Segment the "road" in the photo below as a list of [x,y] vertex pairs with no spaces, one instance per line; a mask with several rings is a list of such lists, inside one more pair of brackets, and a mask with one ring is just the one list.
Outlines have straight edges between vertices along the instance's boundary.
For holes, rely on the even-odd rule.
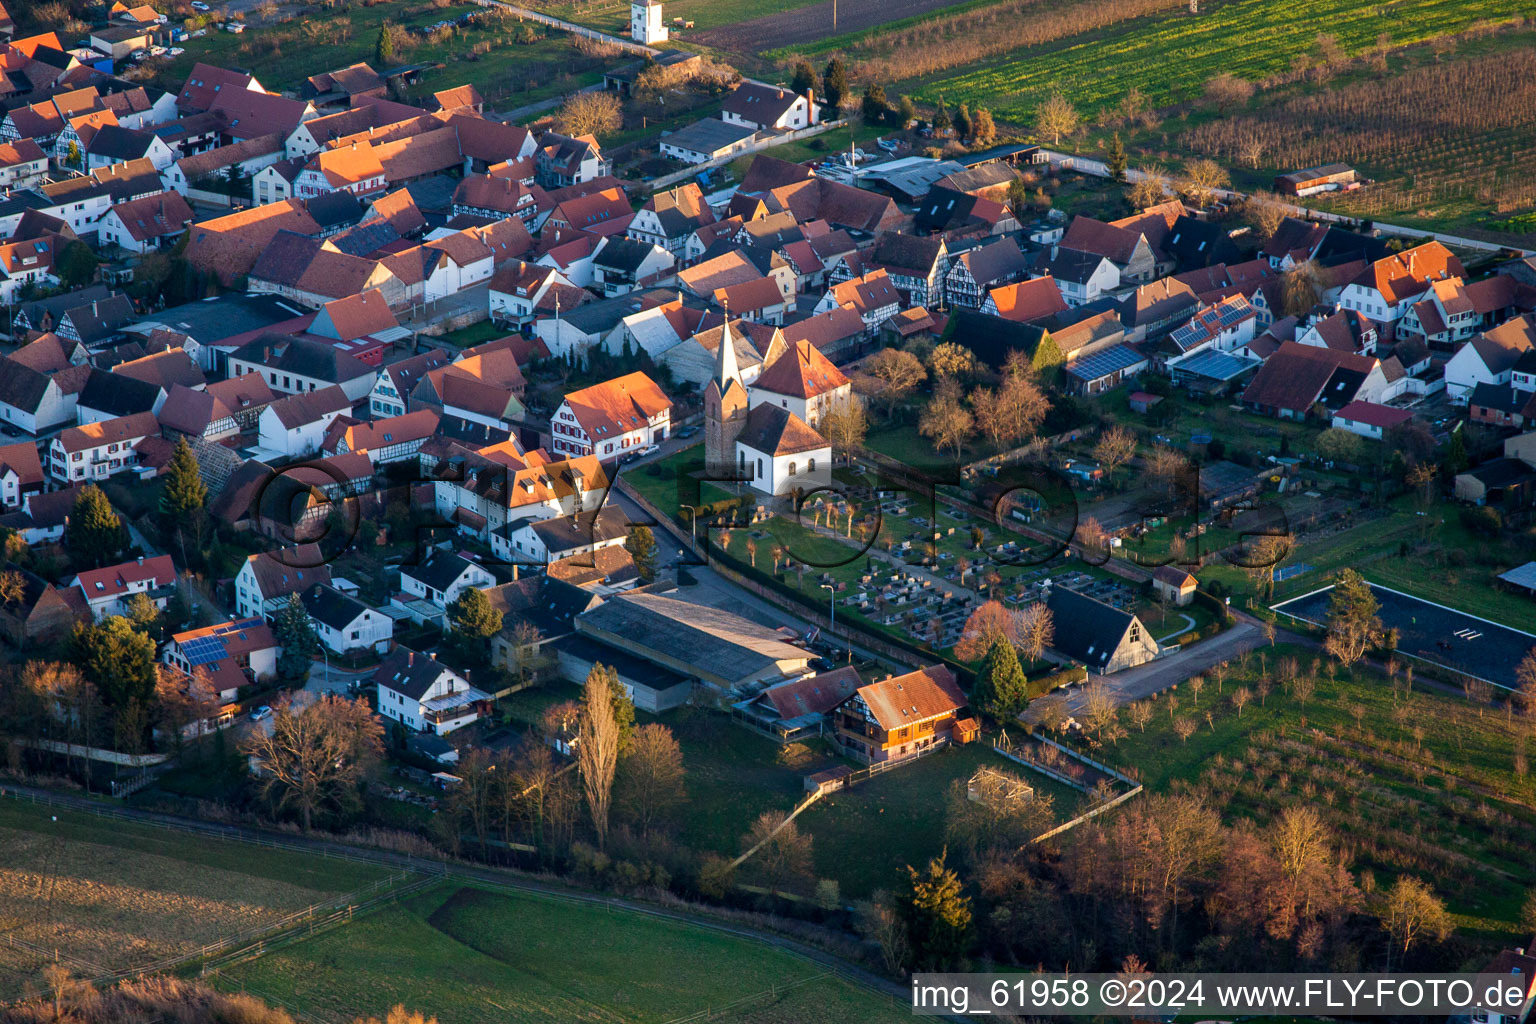
[[[1518,247],[1414,227],[1394,225],[1373,221],[1373,226],[1380,234],[1414,238],[1431,237],[1447,245],[1484,251],[1499,251]],[[1042,154],[1049,160],[1053,168],[1060,167],[1099,177],[1111,177],[1110,173],[1103,160],[1050,150],[1041,150]],[[1282,204],[1294,216],[1351,226],[1358,225],[1360,218],[1315,210],[1298,205]],[[1136,169],[1126,169],[1126,179],[1134,184],[1147,176]],[[1223,198],[1247,198],[1246,194],[1232,190],[1218,190],[1217,194]],[[1531,254],[1532,250],[1518,249],[1525,254]]]
[[[459,862],[432,861],[390,851],[351,845],[324,838],[273,832],[246,825],[213,823],[126,807],[107,808],[95,800],[22,786],[7,786],[7,792],[46,800],[63,812],[105,814],[150,826],[226,839],[281,846],[310,853],[369,862],[396,870],[405,869],[470,882],[475,882],[564,902],[608,907],[717,932],[770,946],[810,961],[901,1006],[911,1005],[908,989],[816,947],[778,935],[717,918],[705,910],[691,913],[625,899],[603,896],[530,880],[514,871]],[[960,1024],[961,1018],[939,1017]]]

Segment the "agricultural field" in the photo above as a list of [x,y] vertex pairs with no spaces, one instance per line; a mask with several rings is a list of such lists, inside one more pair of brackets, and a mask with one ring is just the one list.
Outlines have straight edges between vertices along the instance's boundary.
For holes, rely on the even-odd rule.
[[[1355,868],[1372,871],[1380,888],[1402,873],[1413,873],[1440,888],[1462,929],[1513,935],[1523,894],[1536,879],[1524,838],[1536,824],[1532,803],[1536,786],[1527,770],[1528,722],[1509,718],[1502,707],[1475,706],[1455,692],[1408,685],[1401,673],[1392,681],[1377,671],[1338,669],[1315,663],[1315,651],[1283,644],[1257,651],[1232,667],[1220,690],[1209,675],[1198,693],[1188,682],[1150,701],[1154,714],[1143,732],[1120,713],[1126,736],[1102,748],[1101,757],[1140,777],[1152,792],[1189,789],[1207,795],[1229,820],[1252,818],[1264,823],[1286,806],[1300,803],[1317,809],[1354,853]],[[1177,719],[1192,719],[1198,728],[1182,741],[1171,726]],[[1266,697],[1260,679],[1310,679],[1310,687],[1273,683]],[[1249,699],[1239,712],[1232,699],[1241,687]]]
[[[224,937],[273,923],[312,904],[386,878],[387,872],[379,868],[144,826],[74,811],[6,800],[0,801],[0,843],[8,853],[0,875],[0,918],[7,936],[43,949],[57,950],[77,965],[90,964],[106,973],[187,953]],[[35,978],[43,959],[19,948],[8,948],[0,972],[0,998],[15,995],[21,983]]]
[[[393,1005],[402,1004],[460,1024],[513,1024],[550,1021],[662,1023],[713,1008],[720,1012],[710,1019],[742,1024],[769,1020],[786,1024],[836,1019],[853,1024],[885,1024],[909,1017],[889,999],[826,974],[821,966],[751,940],[700,927],[564,898],[443,885],[363,918],[342,928],[221,972],[215,983],[278,999],[319,1021],[348,1021],[361,1014],[382,1018]],[[719,1009],[742,999],[739,1008]]]

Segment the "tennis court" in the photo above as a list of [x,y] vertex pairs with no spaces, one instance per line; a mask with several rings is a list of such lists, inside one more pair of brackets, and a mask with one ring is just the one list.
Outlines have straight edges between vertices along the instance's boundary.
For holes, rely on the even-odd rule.
[[[1380,605],[1379,617],[1386,628],[1395,628],[1399,631],[1398,653],[1475,676],[1506,689],[1515,689],[1515,668],[1526,652],[1536,647],[1536,635],[1524,632],[1375,584],[1369,584]],[[1319,625],[1325,623],[1332,585],[1273,606],[1274,612]]]

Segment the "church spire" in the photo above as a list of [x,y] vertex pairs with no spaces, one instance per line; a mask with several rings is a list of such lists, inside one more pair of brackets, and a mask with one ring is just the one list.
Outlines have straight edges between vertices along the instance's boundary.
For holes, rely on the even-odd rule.
[[734,341],[729,324],[729,310],[726,304],[721,341],[716,354],[715,373],[715,380],[722,394],[726,392],[731,382],[740,382],[739,370],[734,345]]

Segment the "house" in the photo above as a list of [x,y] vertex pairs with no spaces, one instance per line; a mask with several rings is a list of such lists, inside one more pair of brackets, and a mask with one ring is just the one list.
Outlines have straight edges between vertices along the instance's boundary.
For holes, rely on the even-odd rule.
[[1018,281],[1028,275],[1030,263],[1012,238],[1004,238],[960,252],[951,259],[944,283],[945,297],[952,306],[967,309],[979,309],[990,292],[997,287]]
[[714,304],[727,311],[761,324],[782,324],[790,304],[775,281],[767,276],[717,289],[712,297]]
[[1118,289],[1121,284],[1120,271],[1113,261],[1102,255],[1059,245],[1041,253],[1034,263],[1033,271],[1054,283],[1067,306],[1087,305]]
[[147,438],[159,439],[160,429],[154,413],[144,412],[128,416],[67,428],[55,437],[50,448],[49,473],[55,479],[64,483],[79,481],[98,481],[139,466],[140,458],[137,448]]
[[1018,221],[1006,205],[998,200],[970,194],[937,185],[931,188],[918,207],[914,219],[914,227],[920,234],[940,236],[951,241],[982,238],[1018,229]]
[[547,131],[538,141],[538,147],[535,154],[538,183],[546,189],[563,187],[592,181],[611,174],[611,165],[602,155],[596,139],[591,136],[571,137]]
[[690,183],[654,193],[636,214],[626,230],[629,237],[661,247],[678,258],[682,256],[688,239],[697,229],[716,222],[715,214],[704,198],[703,191],[696,183]]
[[321,451],[328,455],[358,453],[365,454],[373,467],[406,460],[413,460],[425,442],[436,433],[441,417],[429,408],[410,413],[363,423],[333,420],[321,443]]
[[1529,946],[1502,950],[1490,963],[1478,972],[1479,977],[1501,978],[1500,988],[1507,988],[1519,993],[1518,1005],[1511,1005],[1512,1001],[1497,1003],[1487,997],[1492,993],[1485,989],[1480,995],[1483,1004],[1471,1009],[1469,1016],[1472,1024],[1521,1024],[1529,1019],[1536,1002],[1536,939]]
[[83,572],[69,580],[68,585],[77,588],[83,596],[95,620],[128,614],[130,602],[135,595],[146,594],[159,610],[164,610],[177,578],[176,570],[169,555],[161,555]]
[[103,244],[117,246],[127,251],[141,254],[163,248],[174,243],[182,236],[193,219],[193,210],[178,192],[169,191],[115,205],[100,219],[97,236]]
[[289,395],[270,404],[261,413],[258,419],[259,448],[275,457],[293,458],[309,456],[319,451],[329,427],[338,416],[351,410],[352,403],[339,386],[331,386],[318,391]]
[[276,674],[277,660],[281,650],[270,628],[260,617],[233,620],[173,634],[161,653],[161,661],[190,675],[199,670],[205,673],[220,699],[226,702],[236,700],[242,687],[269,680]]
[[757,729],[786,743],[821,734],[829,714],[840,705],[854,697],[862,682],[857,669],[852,666],[843,667],[768,687],[754,697],[737,703],[733,706],[738,717]]
[[631,521],[616,504],[609,504],[591,511],[539,521],[521,521],[492,536],[492,548],[497,557],[508,563],[544,568],[562,560],[584,557],[585,562],[596,567],[594,554],[613,548],[622,548],[629,535]]
[[751,481],[751,487],[773,497],[830,486],[832,459],[831,446],[823,437],[796,414],[779,405],[760,404],[749,409],[744,424],[734,440],[735,464],[738,476]]
[[427,372],[447,366],[453,358],[445,349],[430,349],[419,354],[397,362],[379,367],[373,391],[370,395],[369,410],[375,417],[384,418],[403,415],[407,410],[408,399],[414,389]]
[[868,271],[883,270],[908,306],[926,306],[938,303],[943,272],[948,259],[948,252],[944,238],[935,236],[926,237],[888,230],[880,236],[865,262]]
[[827,414],[842,402],[852,400],[852,386],[850,380],[818,349],[806,340],[784,347],[783,352],[759,374],[749,386],[749,406],[765,404],[775,405],[788,410],[812,428],[816,428]]
[[293,395],[338,387],[352,404],[363,402],[372,390],[376,379],[376,368],[337,348],[326,340],[266,334],[243,345],[230,354],[228,376],[238,376],[248,373],[260,373],[274,392]]
[[[1068,310],[1063,290],[1055,279],[1050,275],[996,287],[990,290],[980,308],[982,313],[1019,323],[1035,323]],[[1104,290],[1101,282],[1098,290]]]
[[624,295],[641,288],[652,287],[669,278],[675,265],[675,259],[671,252],[651,242],[634,240],[609,234],[602,238],[592,257],[593,286],[609,298]]
[[838,308],[848,309],[858,313],[865,326],[866,334],[872,337],[884,323],[899,313],[902,307],[901,296],[884,270],[876,271],[833,285],[814,308],[815,313],[826,313]]
[[235,577],[235,602],[237,614],[244,619],[263,618],[270,622],[278,611],[287,604],[291,595],[300,594],[316,584],[331,584],[331,575],[329,563],[316,544],[310,543],[282,549],[275,552],[262,552],[248,557]]
[[835,741],[845,754],[869,765],[916,757],[950,743],[964,744],[972,741],[980,734],[980,723],[968,714],[968,702],[947,666],[932,666],[858,687],[856,693],[835,709]]
[[1360,175],[1350,166],[1339,162],[1275,176],[1273,188],[1277,193],[1302,197],[1326,191],[1335,191],[1360,182]]
[[593,454],[602,462],[612,461],[665,439],[670,433],[671,401],[645,373],[637,372],[567,394],[551,419],[552,449],[558,458]]
[[1459,348],[1445,364],[1444,375],[1447,394],[1452,401],[1459,404],[1467,401],[1476,387],[1481,384],[1508,384],[1512,379],[1515,367],[1525,353],[1536,347],[1536,317],[1527,315],[1512,320],[1473,337]]
[[89,172],[136,160],[148,160],[157,172],[164,171],[178,158],[178,154],[154,131],[132,129],[113,123],[105,123],[98,128],[84,147],[85,157],[85,170]]
[[1333,349],[1339,351],[1368,355],[1375,354],[1379,338],[1377,330],[1372,321],[1353,310],[1341,310],[1328,316],[1317,318],[1296,332],[1295,341],[1300,344]]
[[44,490],[45,479],[37,445],[30,440],[0,446],[0,505],[9,510],[22,507],[29,495],[40,494]]
[[304,99],[316,102],[330,101],[335,103],[350,104],[360,97],[376,97],[382,99],[387,97],[387,84],[384,78],[367,63],[359,62],[343,68],[310,76],[300,87],[300,96]]
[[1355,400],[1380,401],[1388,385],[1378,360],[1369,357],[1285,341],[1262,365],[1243,393],[1242,402],[1253,411],[1281,418],[1303,420],[1320,404],[1327,409],[1338,409]]
[[750,149],[766,137],[765,133],[754,126],[741,124],[712,117],[702,119],[675,131],[661,135],[659,142],[659,150],[663,156],[691,165],[710,163]]
[[1093,672],[1107,674],[1149,662],[1157,656],[1160,648],[1136,615],[1060,586],[1052,586],[1046,601],[1055,621],[1055,638],[1052,645],[1058,651],[1082,663]]
[[1413,420],[1412,410],[1362,401],[1351,401],[1332,414],[1331,427],[1349,431],[1370,439],[1381,440],[1393,429]]
[[1153,594],[1159,601],[1179,607],[1184,607],[1192,602],[1198,586],[1198,581],[1192,574],[1173,565],[1164,565],[1153,569],[1151,583]]
[[1432,241],[1376,260],[1343,287],[1339,298],[1340,308],[1354,310],[1382,326],[1382,334],[1389,340],[1395,336],[1395,327],[1436,280],[1466,276],[1459,259],[1441,243]]
[[425,599],[441,609],[446,609],[455,602],[465,589],[481,589],[495,585],[496,579],[479,564],[459,554],[435,549],[425,561],[418,565],[402,565],[400,572],[401,590],[406,594]]
[[514,352],[510,348],[485,346],[473,354],[463,353],[459,360],[444,367],[427,370],[409,395],[412,412],[431,409],[446,417],[456,417],[485,426],[513,430],[524,415],[524,407],[521,400],[526,384]]
[[545,519],[575,513],[601,504],[608,487],[608,478],[600,462],[593,455],[549,462],[519,459],[507,445],[497,445],[438,468],[434,485],[434,499],[438,513],[468,535],[486,539],[510,522],[527,519]]
[[798,94],[784,88],[751,81],[743,81],[725,101],[720,114],[722,120],[729,124],[760,130],[794,131],[808,127],[819,121],[820,109],[810,94]]
[[1097,348],[1069,360],[1063,368],[1064,376],[1063,386],[1071,394],[1089,396],[1113,389],[1147,369],[1150,361],[1142,351],[1129,344],[1114,344],[1101,348]]
[[1526,509],[1536,505],[1536,468],[1522,460],[1500,456],[1463,472],[1455,477],[1453,491],[1456,500],[1475,505],[1502,508],[1514,511]]
[[868,341],[867,325],[855,309],[839,307],[784,326],[781,331],[785,344],[790,347],[807,342],[834,362],[845,362],[854,357]]
[[1060,243],[1060,248],[1093,254],[1109,260],[1114,264],[1122,281],[1133,283],[1149,282],[1158,276],[1158,262],[1151,244],[1144,231],[1100,221],[1084,216],[1078,216],[1073,219]]
[[[48,644],[70,634],[76,625],[89,617],[84,601],[76,589],[57,587],[23,567],[7,564],[4,571],[17,573],[23,583],[19,600],[0,607],[0,632],[13,646],[24,649],[32,643]],[[25,512],[12,515],[26,517]],[[31,531],[22,528],[23,535]]]
[[1120,302],[1117,313],[1130,341],[1137,342],[1156,337],[1177,325],[1186,322],[1200,311],[1203,302],[1190,284],[1177,278],[1169,277],[1138,286]]
[[531,323],[536,317],[536,311],[545,296],[558,287],[572,287],[572,282],[556,269],[518,260],[496,270],[491,277],[488,287],[489,316],[494,322],[520,327]]
[[418,732],[442,735],[472,723],[491,711],[492,695],[472,687],[467,679],[437,661],[434,654],[422,654],[399,646],[375,672],[372,678],[377,687],[377,709],[380,714]]
[[381,654],[386,653],[392,642],[394,620],[388,615],[374,609],[326,584],[318,584],[303,593],[302,600],[320,642],[332,653],[344,655],[355,650],[369,650]]

